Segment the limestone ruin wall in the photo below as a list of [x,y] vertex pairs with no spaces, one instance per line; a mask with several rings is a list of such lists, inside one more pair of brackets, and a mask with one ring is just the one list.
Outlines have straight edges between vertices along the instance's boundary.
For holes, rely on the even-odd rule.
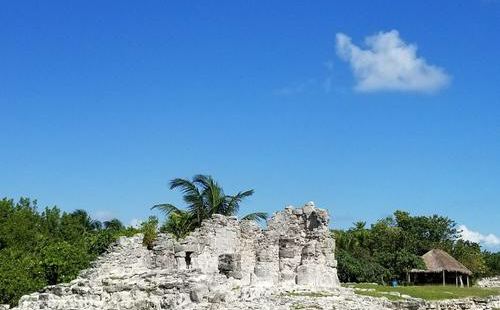
[[180,270],[192,269],[205,274],[221,273],[240,280],[242,285],[297,285],[321,288],[330,288],[339,286],[334,255],[335,243],[328,228],[329,218],[326,210],[316,208],[312,202],[302,208],[296,209],[289,207],[273,216],[267,223],[267,229],[262,230],[253,220],[240,222],[234,217],[227,217],[215,214],[212,219],[204,222],[202,226],[183,240],[178,242],[167,235],[161,235],[153,248],[154,255],[153,268]]
[[[311,202],[301,208],[288,207],[283,211],[274,214],[264,230],[252,221],[239,221],[234,217],[215,215],[183,240],[178,241],[165,234],[160,234],[151,251],[142,245],[142,234],[129,238],[123,237],[93,264],[92,268],[82,271],[78,278],[68,283],[47,287],[38,292],[22,297],[16,310],[50,309],[212,309],[214,304],[225,305],[222,309],[240,309],[244,303],[254,303],[272,295],[278,287],[302,287],[310,289],[332,289],[339,286],[334,255],[335,244],[328,227],[329,219],[327,211],[315,207]],[[274,309],[272,305],[259,309]]]

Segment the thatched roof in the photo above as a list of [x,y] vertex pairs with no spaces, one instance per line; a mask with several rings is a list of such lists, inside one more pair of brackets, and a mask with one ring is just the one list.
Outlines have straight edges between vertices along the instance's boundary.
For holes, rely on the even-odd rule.
[[422,258],[426,266],[426,270],[413,269],[411,272],[420,272],[435,273],[444,271],[451,272],[458,272],[464,274],[470,275],[473,273],[462,264],[446,252],[442,250],[438,249],[433,249],[428,252],[422,256]]

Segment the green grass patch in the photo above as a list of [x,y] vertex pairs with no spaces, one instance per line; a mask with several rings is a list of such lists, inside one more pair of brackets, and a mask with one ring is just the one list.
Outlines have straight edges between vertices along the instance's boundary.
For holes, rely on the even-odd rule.
[[404,298],[397,296],[381,292],[377,291],[356,291],[356,294],[361,295],[375,297],[381,298],[384,297],[392,301],[403,300]]
[[485,297],[497,295],[500,295],[500,288],[484,288],[476,287],[464,288],[453,286],[430,285],[424,286],[400,286],[393,288],[393,287],[371,284],[356,284],[352,286],[356,289],[370,289],[370,291],[366,291],[354,290],[358,294],[378,297],[377,294],[390,298],[391,295],[386,295],[390,292],[397,292],[404,295],[408,295],[415,298],[419,298],[427,300],[435,300],[452,299],[472,297]]

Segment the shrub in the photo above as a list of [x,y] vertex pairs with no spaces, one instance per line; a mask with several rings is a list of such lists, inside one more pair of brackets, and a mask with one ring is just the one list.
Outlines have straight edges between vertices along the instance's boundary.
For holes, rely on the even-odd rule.
[[157,237],[158,231],[158,218],[154,216],[150,216],[147,221],[142,222],[141,225],[141,231],[144,235],[143,239],[143,243],[147,248],[151,250],[153,246],[153,244]]

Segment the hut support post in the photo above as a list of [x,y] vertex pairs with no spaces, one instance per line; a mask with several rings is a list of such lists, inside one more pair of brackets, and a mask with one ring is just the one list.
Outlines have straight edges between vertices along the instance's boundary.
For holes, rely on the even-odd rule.
[[469,287],[469,275],[466,276],[467,287]]
[[446,282],[445,284],[445,270],[443,270],[442,275],[443,282],[443,286],[445,286]]
[[455,276],[456,280],[456,286],[458,286],[458,273],[457,271]]
[[463,289],[464,285],[462,275],[461,273],[459,277],[460,287],[462,287]]

